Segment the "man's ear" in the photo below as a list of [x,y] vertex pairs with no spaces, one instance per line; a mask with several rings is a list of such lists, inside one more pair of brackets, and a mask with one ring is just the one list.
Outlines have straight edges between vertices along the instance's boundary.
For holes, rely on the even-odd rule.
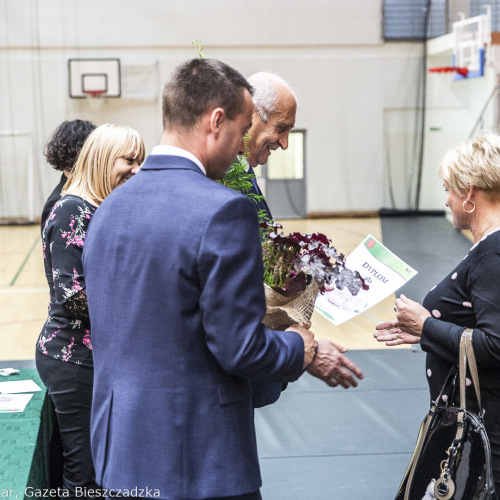
[[210,116],[210,127],[211,131],[214,135],[218,137],[222,125],[225,120],[225,113],[224,109],[219,107],[220,108],[215,108],[212,112]]

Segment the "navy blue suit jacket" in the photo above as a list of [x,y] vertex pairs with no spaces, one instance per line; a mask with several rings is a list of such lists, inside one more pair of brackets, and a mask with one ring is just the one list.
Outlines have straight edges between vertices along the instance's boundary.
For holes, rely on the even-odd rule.
[[[253,396],[253,403],[255,408],[263,407],[264,406],[275,403],[279,398],[282,391],[286,389],[287,384],[258,382],[252,382]],[[265,198],[264,198],[256,203],[252,202],[258,213],[261,209],[269,220],[273,220],[271,212]],[[264,196],[255,178],[252,178],[252,189],[249,191],[257,195]],[[255,172],[251,166],[249,166],[247,172],[255,176]]]
[[[257,211],[263,210],[269,220],[273,220],[271,212],[265,198],[256,203]],[[255,179],[253,179],[251,192],[257,195],[263,196],[263,194]],[[253,169],[250,165],[247,172],[250,174],[256,175]]]
[[182,157],[155,155],[149,157],[138,174],[111,193],[94,215],[85,241],[83,258],[90,315],[95,374],[91,429],[91,442],[97,482],[107,489],[158,488],[162,499],[194,499],[245,494],[258,490],[261,485],[254,426],[251,381],[285,382],[297,379],[302,371],[304,348],[302,339],[296,332],[277,332],[266,329],[261,322],[266,310],[262,276],[262,257],[256,213],[251,200],[205,177],[194,163]]

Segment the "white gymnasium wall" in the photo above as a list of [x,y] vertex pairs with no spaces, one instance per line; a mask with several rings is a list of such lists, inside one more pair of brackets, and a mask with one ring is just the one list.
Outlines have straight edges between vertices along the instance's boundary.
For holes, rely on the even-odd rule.
[[[134,1],[0,0],[0,130],[33,130],[36,155],[36,205],[38,213],[59,177],[45,162],[41,151],[52,131],[65,119],[83,118],[102,123],[109,121],[130,125],[141,133],[149,151],[161,138],[161,87],[178,64],[197,55],[191,42],[201,39],[207,56],[218,58],[234,66],[245,75],[264,70],[276,72],[287,79],[298,95],[299,103],[296,126],[307,131],[307,212],[334,212],[376,210],[387,205],[385,173],[384,122],[386,110],[411,108],[415,105],[421,45],[409,43],[382,43],[382,0],[313,0],[307,3],[297,0],[255,0],[251,3],[241,0],[162,0]],[[105,99],[97,104],[68,98],[67,60],[86,57],[116,57],[121,59],[125,97],[118,99]],[[0,178],[3,193],[24,188],[23,166],[27,149],[20,142],[3,138],[0,142]],[[8,216],[21,216],[23,209],[23,196],[9,197]],[[140,82],[141,67],[154,83]]]

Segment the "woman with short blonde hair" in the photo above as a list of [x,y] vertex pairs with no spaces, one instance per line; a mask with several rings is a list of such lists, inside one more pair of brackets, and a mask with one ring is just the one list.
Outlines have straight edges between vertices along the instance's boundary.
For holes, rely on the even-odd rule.
[[481,136],[472,138],[456,146],[448,151],[443,158],[439,167],[439,175],[442,180],[448,183],[457,195],[465,195],[471,185],[496,197],[500,196],[500,136],[489,134]]
[[133,128],[111,124],[104,124],[95,129],[88,137],[81,151],[75,166],[69,178],[62,191],[62,195],[71,194],[82,198],[97,206],[120,184],[124,182],[126,178],[117,179],[113,169],[116,159],[124,159],[130,162],[137,160],[139,165],[144,161],[145,151],[142,139]]
[[41,378],[54,402],[64,452],[63,469],[63,487],[66,491],[62,496],[74,498],[87,496],[78,493],[96,490],[95,475],[90,448],[90,417],[93,383],[93,363],[91,334],[82,257],[84,243],[88,227],[94,212],[111,191],[121,185],[138,171],[145,154],[143,141],[135,130],[120,125],[105,124],[95,129],[89,136],[83,146],[74,169],[63,189],[61,199],[55,203],[42,229],[43,250],[45,271],[50,291],[49,313],[38,339],[36,347],[36,365]]
[[[488,134],[464,141],[446,153],[440,165],[439,173],[448,194],[446,204],[450,209],[454,224],[458,229],[471,231],[474,243],[468,253],[448,275],[427,293],[422,305],[402,295],[395,302],[396,320],[388,321],[377,326],[376,338],[389,346],[420,343],[427,356],[426,360],[427,376],[431,400],[436,401],[453,364],[458,364],[460,339],[465,328],[473,329],[472,338],[476,360],[484,413],[484,423],[490,442],[493,474],[496,491],[500,492],[500,286],[500,136]],[[472,398],[466,404],[473,407],[476,402]],[[453,393],[445,393],[443,397],[452,399]]]

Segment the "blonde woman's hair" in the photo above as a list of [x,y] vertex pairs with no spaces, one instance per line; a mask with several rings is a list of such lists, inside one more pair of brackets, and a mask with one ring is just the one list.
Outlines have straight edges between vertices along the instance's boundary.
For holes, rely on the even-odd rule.
[[472,185],[488,193],[493,197],[500,197],[500,136],[489,133],[484,135],[472,138],[456,146],[448,151],[442,160],[439,167],[439,177],[447,182],[457,195],[464,196]]
[[111,173],[115,160],[119,158],[137,159],[139,165],[143,162],[145,155],[144,143],[138,133],[130,127],[111,124],[103,124],[95,129],[88,137],[83,146],[75,166],[60,195],[72,194],[87,200],[98,207],[113,189],[111,183]]

